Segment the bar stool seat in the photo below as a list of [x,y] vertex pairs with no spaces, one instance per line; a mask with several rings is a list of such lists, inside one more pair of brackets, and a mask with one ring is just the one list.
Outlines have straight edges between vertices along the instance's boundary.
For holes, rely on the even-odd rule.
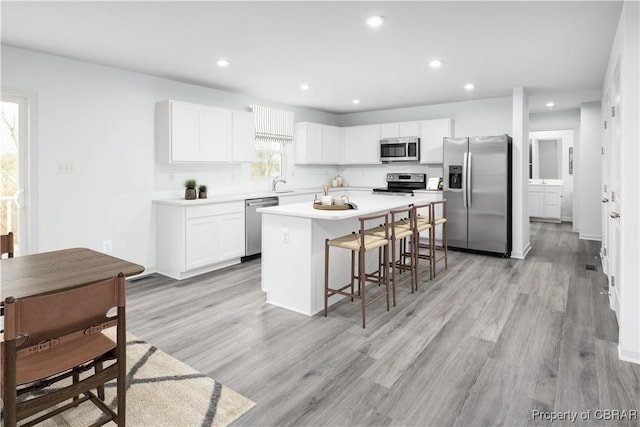
[[[337,247],[354,251],[359,251],[361,248],[362,239],[360,233],[352,233],[344,236],[328,240],[326,244],[333,247]],[[382,236],[366,233],[364,237],[364,247],[365,251],[385,246],[389,241],[385,239],[384,232],[383,232]]]
[[[390,241],[388,233],[388,212],[380,214],[360,217],[360,232],[325,240],[324,316],[327,317],[328,311],[328,300],[330,296],[339,295],[350,297],[352,301],[357,298],[361,301],[362,327],[366,328],[366,306],[379,299],[386,298],[387,312],[389,308],[389,282],[387,269],[379,267],[388,265],[388,245]],[[335,288],[329,287],[329,247],[344,249],[351,251],[351,273],[350,283]],[[378,270],[373,273],[366,273],[365,268],[365,252],[378,248]],[[384,289],[371,298],[367,299],[366,294],[366,282],[371,282],[384,285]],[[379,221],[383,219],[381,229],[385,233],[376,235],[366,230],[365,224],[369,221]],[[358,253],[358,263],[357,275],[355,270],[356,252]],[[354,282],[357,278],[357,290]]]

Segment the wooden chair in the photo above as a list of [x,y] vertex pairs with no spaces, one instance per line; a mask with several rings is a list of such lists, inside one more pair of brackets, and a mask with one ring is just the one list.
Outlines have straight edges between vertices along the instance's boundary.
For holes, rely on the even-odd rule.
[[[447,230],[447,216],[446,199],[432,201],[433,210],[432,208],[432,223],[434,240],[434,244],[433,275],[436,276],[436,268],[437,262],[444,260],[445,270],[448,268],[448,253]],[[442,233],[441,244],[438,246],[435,241],[435,231],[438,226],[442,226]],[[441,206],[440,209],[437,207]]]
[[0,235],[0,257],[5,254],[8,254],[9,259],[14,257],[14,237],[13,232],[10,232],[6,235]]
[[[392,291],[393,306],[396,307],[396,288],[405,283],[410,283],[412,294],[414,291],[414,282],[417,276],[416,271],[416,262],[414,250],[415,246],[415,229],[414,222],[411,218],[412,206],[396,209],[390,211],[391,219],[391,223],[387,230],[383,225],[367,231],[367,233],[382,238],[386,238],[390,239],[391,249],[391,266],[390,283]],[[398,273],[404,271],[410,273],[401,278]],[[406,248],[406,239],[410,240],[409,252]]]
[[[126,327],[125,316],[125,279],[122,273],[114,278],[52,293],[17,299],[9,297],[4,300],[4,341],[2,345],[3,364],[1,369],[2,393],[5,426],[12,427],[22,420],[26,422],[21,426],[31,426],[89,400],[95,404],[108,418],[99,420],[106,422],[112,420],[121,426],[125,425]],[[117,379],[117,414],[104,403],[104,384],[113,379]],[[113,326],[117,328],[115,341],[106,336],[102,331]],[[48,386],[65,379],[69,385]],[[102,363],[110,360],[114,362],[105,368]],[[80,372],[90,372],[80,381]],[[98,395],[93,393],[92,389],[98,389]],[[57,408],[52,407],[71,401]]]
[[[349,296],[352,300],[359,299],[361,303],[362,327],[366,328],[366,306],[379,299],[386,297],[387,311],[389,310],[389,284],[387,268],[380,268],[388,265],[388,246],[389,242],[388,225],[388,212],[380,214],[360,217],[360,232],[332,239],[325,239],[325,259],[324,316],[327,317],[328,309],[328,297],[335,295]],[[330,288],[329,283],[329,247],[345,249],[351,251],[351,282],[338,288]],[[365,252],[383,247],[382,255],[378,252],[383,258],[378,260],[378,271],[370,273],[365,272]],[[385,231],[384,237],[375,236],[367,232],[366,224],[370,221],[379,221],[384,218],[383,226]],[[366,281],[384,285],[384,290],[368,300],[366,296]],[[355,256],[358,252],[358,264],[357,275],[355,269]],[[357,278],[357,291],[354,282]]]

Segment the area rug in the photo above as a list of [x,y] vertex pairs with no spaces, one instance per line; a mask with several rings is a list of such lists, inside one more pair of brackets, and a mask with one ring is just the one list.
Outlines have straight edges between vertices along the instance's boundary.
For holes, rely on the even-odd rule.
[[[127,397],[126,420],[128,426],[139,427],[227,426],[253,407],[255,403],[131,334],[127,335]],[[90,425],[102,417],[102,412],[89,402],[84,403],[52,418],[39,425],[49,427],[57,426],[84,427]],[[105,402],[112,408],[116,408],[115,391],[115,380],[105,386]]]

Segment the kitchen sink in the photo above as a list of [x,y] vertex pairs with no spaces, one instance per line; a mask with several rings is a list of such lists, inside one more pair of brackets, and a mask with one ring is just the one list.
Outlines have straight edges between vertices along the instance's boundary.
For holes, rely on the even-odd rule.
[[295,191],[293,190],[279,190],[274,192],[277,194],[292,193]]

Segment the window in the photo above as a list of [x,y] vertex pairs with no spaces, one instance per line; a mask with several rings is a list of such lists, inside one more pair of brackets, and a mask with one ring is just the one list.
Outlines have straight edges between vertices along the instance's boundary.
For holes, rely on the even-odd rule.
[[256,135],[255,140],[256,159],[252,166],[252,176],[257,177],[272,177],[284,175],[284,144],[292,143],[294,134],[293,129],[293,112],[255,105],[252,107],[254,115]]

